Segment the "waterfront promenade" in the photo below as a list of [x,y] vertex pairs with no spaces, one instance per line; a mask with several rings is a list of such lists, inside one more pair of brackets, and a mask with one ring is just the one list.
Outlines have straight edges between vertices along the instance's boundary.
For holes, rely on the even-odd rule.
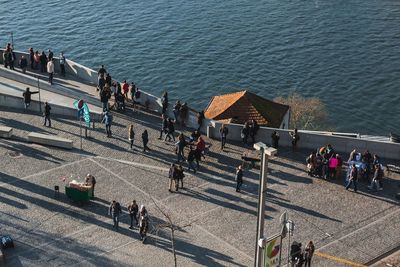
[[[16,242],[16,248],[7,251],[7,266],[173,266],[173,260],[168,230],[156,231],[155,227],[166,220],[154,204],[152,199],[174,219],[177,224],[192,224],[176,234],[176,243],[178,266],[251,266],[254,256],[258,179],[258,169],[246,170],[244,174],[244,185],[241,193],[235,193],[234,168],[241,163],[240,157],[245,148],[238,143],[229,143],[225,152],[220,152],[218,140],[212,140],[211,150],[196,176],[186,172],[185,188],[177,193],[168,193],[168,166],[176,157],[173,144],[157,140],[161,121],[158,116],[145,112],[114,115],[113,138],[106,137],[103,125],[96,124],[96,129],[90,132],[90,138],[83,141],[83,150],[75,149],[68,151],[28,143],[23,141],[28,131],[57,135],[74,141],[75,147],[79,147],[79,122],[69,117],[53,116],[52,128],[43,128],[41,115],[36,111],[24,111],[20,109],[1,108],[0,123],[14,128],[15,140],[0,139],[0,221],[0,232],[12,235]],[[394,177],[385,180],[385,190],[375,194],[368,193],[366,185],[361,183],[359,194],[344,190],[342,181],[327,181],[308,177],[304,171],[304,160],[309,151],[303,150],[293,152],[288,148],[280,148],[278,157],[271,160],[269,167],[265,231],[268,237],[279,232],[279,216],[284,211],[288,211],[290,217],[296,224],[293,240],[304,243],[313,239],[319,252],[354,262],[364,264],[400,245],[400,209],[394,195],[397,190],[398,180]],[[124,207],[133,199],[147,206],[151,217],[151,232],[146,244],[140,243],[137,231],[128,230],[128,216],[123,216],[120,232],[115,232],[112,227],[112,221],[107,214],[108,203],[114,199],[118,200]],[[72,203],[65,197],[62,176],[82,177],[91,172],[97,179],[95,200],[81,207]],[[349,266],[339,262],[315,255],[314,260],[315,266]],[[144,129],[149,130],[151,151],[142,154],[140,136]],[[127,126],[133,122],[136,135],[136,151],[129,150]],[[60,185],[60,198],[54,197],[54,185]],[[286,254],[286,240],[282,255]]]

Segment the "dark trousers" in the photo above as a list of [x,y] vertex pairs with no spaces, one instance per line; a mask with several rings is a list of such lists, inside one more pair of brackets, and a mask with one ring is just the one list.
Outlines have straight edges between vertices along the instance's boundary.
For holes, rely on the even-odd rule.
[[135,220],[137,226],[138,223],[137,214],[138,213],[131,213],[133,214],[129,214],[130,218],[130,226],[132,229],[133,225],[133,220]]
[[108,137],[110,137],[112,135],[111,128],[111,124],[107,124],[106,127],[106,132]]
[[357,192],[357,181],[353,180],[349,180],[346,186],[346,191],[351,185],[352,183],[354,187],[354,191]]
[[130,147],[132,150],[133,146],[134,140],[132,140],[134,139],[130,140]]
[[242,180],[238,180],[237,182],[236,191],[239,192],[240,190],[240,188],[243,182]]
[[[171,140],[172,139],[174,140],[172,141],[175,141],[175,137],[173,131],[172,133],[168,132],[165,137],[164,141],[166,141],[167,137],[170,142]],[[170,137],[172,136],[172,138]]]
[[304,263],[305,263],[305,267],[311,267],[311,257],[307,258],[306,256]]
[[42,63],[40,63],[40,70],[42,73],[46,72],[46,65]]
[[49,73],[49,83],[52,84],[53,84],[53,77],[54,73]]
[[226,142],[226,137],[221,137],[221,149],[224,149]]
[[44,118],[44,124],[42,125],[46,126],[48,120],[49,126],[50,128],[51,126],[51,122],[50,115],[45,115]]
[[114,214],[112,215],[113,221],[113,227],[115,227],[118,231],[119,227],[119,216],[118,214]]
[[160,130],[160,135],[159,139],[162,139],[163,133],[166,131],[163,129]]
[[65,76],[65,65],[64,64],[60,64],[61,74],[64,78]]
[[148,144],[148,140],[143,140],[143,152],[147,151],[145,150],[150,150],[147,145]]

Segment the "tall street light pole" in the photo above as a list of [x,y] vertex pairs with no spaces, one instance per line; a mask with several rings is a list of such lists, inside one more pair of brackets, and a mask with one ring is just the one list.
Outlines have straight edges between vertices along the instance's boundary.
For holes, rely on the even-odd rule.
[[256,250],[255,253],[255,262],[254,267],[262,267],[262,261],[263,249],[259,245],[259,240],[264,237],[264,232],[265,210],[265,202],[267,186],[267,176],[268,162],[268,158],[273,156],[276,154],[277,150],[268,146],[261,142],[253,144],[255,149],[261,152],[260,180],[259,185],[258,201],[257,222]]

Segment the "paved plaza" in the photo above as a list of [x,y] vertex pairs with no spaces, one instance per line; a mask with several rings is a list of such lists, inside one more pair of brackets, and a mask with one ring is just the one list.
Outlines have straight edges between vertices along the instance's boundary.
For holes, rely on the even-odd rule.
[[[96,129],[90,132],[90,138],[83,140],[83,150],[78,149],[80,144],[79,123],[69,118],[53,118],[52,128],[42,127],[42,117],[32,111],[1,109],[0,123],[14,128],[15,140],[0,139],[0,234],[10,234],[15,240],[16,247],[6,251],[6,266],[174,266],[169,230],[156,228],[166,220],[155,204],[170,215],[177,225],[191,224],[176,233],[176,249],[178,266],[252,266],[255,246],[258,178],[259,168],[245,170],[242,193],[235,192],[234,170],[241,162],[240,157],[244,149],[240,144],[230,143],[224,153],[220,151],[218,141],[212,141],[211,151],[202,163],[198,174],[185,172],[184,189],[176,193],[168,192],[168,167],[176,158],[173,144],[158,140],[160,121],[158,117],[145,113],[132,113],[114,117],[113,138],[107,138],[102,124],[96,124]],[[359,193],[344,190],[343,181],[328,181],[308,177],[304,171],[304,159],[309,151],[292,152],[289,148],[281,148],[277,157],[269,161],[268,190],[265,229],[267,237],[280,232],[279,215],[286,210],[296,226],[292,239],[304,243],[313,239],[317,249],[322,253],[353,262],[365,264],[386,252],[400,246],[400,211],[398,203],[394,196],[398,189],[398,180],[393,177],[385,179],[385,190],[374,194],[368,193],[366,184],[361,183]],[[97,181],[94,200],[82,206],[72,203],[65,195],[63,177],[83,177],[88,173],[94,174]],[[140,241],[137,229],[128,229],[129,218],[126,214],[126,206],[133,199],[147,206],[151,219],[151,231],[145,245]],[[70,151],[27,143],[23,139],[29,131],[48,134],[53,134],[73,140],[76,148]],[[114,199],[118,201],[125,207],[119,233],[114,230],[108,212],[109,202]],[[316,255],[313,260],[316,266],[349,266],[342,262],[328,259]],[[144,129],[149,129],[151,151],[143,154],[140,137]],[[135,151],[129,150],[127,126],[133,122],[136,134]],[[54,185],[60,186],[60,196],[55,196]],[[286,262],[286,244],[285,238],[282,256]]]

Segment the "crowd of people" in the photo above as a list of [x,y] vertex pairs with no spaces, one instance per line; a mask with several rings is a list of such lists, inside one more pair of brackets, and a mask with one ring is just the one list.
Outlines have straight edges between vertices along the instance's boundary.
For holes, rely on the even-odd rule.
[[322,147],[311,152],[311,154],[306,158],[307,170],[308,175],[325,179],[339,179],[343,177],[343,167],[347,165],[348,166],[348,170],[346,174],[346,190],[352,186],[357,193],[357,185],[359,180],[370,182],[369,190],[375,191],[382,190],[383,168],[379,156],[375,154],[373,155],[367,150],[361,154],[354,149],[351,153],[346,163],[339,154],[335,152],[335,151],[331,144]]

